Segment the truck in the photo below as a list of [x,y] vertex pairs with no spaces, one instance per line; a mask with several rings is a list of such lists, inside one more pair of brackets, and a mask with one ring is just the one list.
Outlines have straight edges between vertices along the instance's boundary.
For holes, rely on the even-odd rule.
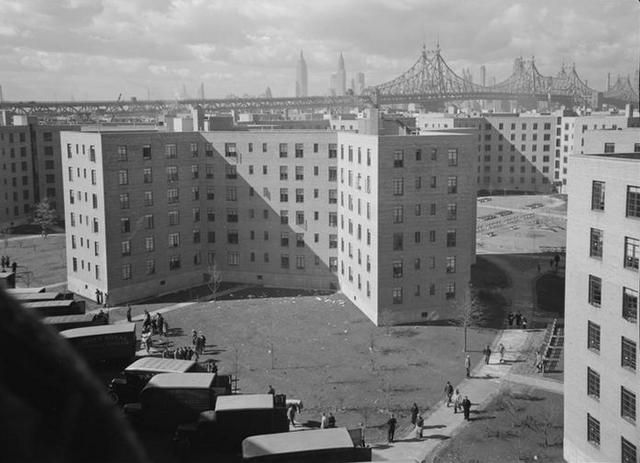
[[231,394],[231,382],[229,376],[212,373],[161,373],[152,377],[140,393],[138,402],[125,404],[124,409],[125,414],[134,424],[156,428],[175,429],[179,424],[196,421],[202,411],[215,409],[216,400],[218,396]]
[[346,428],[339,428],[319,429],[262,435],[248,437],[242,441],[242,461],[254,463],[270,462],[287,463],[342,463],[371,461],[372,451],[370,447],[359,447],[354,442]]
[[94,314],[86,313],[84,314],[67,315],[44,317],[43,322],[59,331],[63,331],[75,328],[87,327],[91,326],[108,324],[104,317],[98,317]]
[[21,305],[27,309],[34,311],[38,315],[42,317],[80,314],[85,314],[85,301],[63,300],[49,300],[47,301],[41,301],[23,302]]
[[136,327],[135,323],[126,323],[122,324],[103,325],[70,329],[62,331],[60,334],[71,344],[78,353],[91,363],[105,361],[117,361],[130,360],[135,357],[137,340],[136,337]]
[[135,361],[129,365],[116,377],[111,380],[109,384],[109,394],[115,402],[122,405],[137,402],[141,391],[151,378],[157,374],[164,373],[182,373],[198,371],[204,371],[195,361],[152,357],[143,357]]
[[174,441],[181,449],[186,450],[194,446],[214,445],[217,449],[232,450],[236,451],[240,450],[242,441],[248,436],[286,432],[290,430],[286,411],[284,395],[280,401],[271,394],[237,394],[217,397],[215,409],[201,412],[196,422],[179,425],[174,436]]

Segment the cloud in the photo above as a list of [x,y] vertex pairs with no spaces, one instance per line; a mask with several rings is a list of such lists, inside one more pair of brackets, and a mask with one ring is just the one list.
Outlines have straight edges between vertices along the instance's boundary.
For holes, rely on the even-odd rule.
[[576,63],[578,73],[594,87],[604,88],[607,72],[629,74],[637,64],[640,39],[637,2],[604,2],[595,0],[479,1],[421,0],[247,0],[230,2],[221,0],[0,0],[0,77],[7,99],[49,99],[52,87],[59,96],[72,92],[78,86],[93,98],[111,98],[121,92],[139,92],[141,87],[152,88],[156,97],[171,96],[184,84],[193,89],[203,80],[211,97],[229,94],[261,94],[268,85],[276,96],[294,94],[295,67],[299,51],[303,49],[309,70],[310,91],[319,95],[327,92],[330,74],[336,70],[338,53],[344,52],[348,77],[359,71],[365,72],[367,83],[381,83],[402,74],[418,59],[423,42],[431,49],[438,40],[447,63],[458,73],[465,67],[478,77],[480,65],[486,65],[488,76],[501,81],[510,75],[514,58],[535,56],[539,70],[548,76],[558,73],[562,63]]

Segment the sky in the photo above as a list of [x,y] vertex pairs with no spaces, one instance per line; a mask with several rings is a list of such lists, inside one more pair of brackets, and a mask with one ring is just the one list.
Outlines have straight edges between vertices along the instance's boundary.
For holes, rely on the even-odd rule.
[[183,86],[193,98],[203,82],[206,98],[221,98],[231,94],[259,96],[269,86],[274,97],[295,95],[296,62],[302,49],[308,66],[310,95],[327,95],[330,76],[336,70],[339,52],[344,54],[348,82],[358,71],[366,74],[366,86],[389,81],[410,68],[417,61],[423,45],[432,50],[439,41],[442,56],[459,76],[468,67],[478,83],[481,64],[486,66],[488,78],[495,77],[498,83],[510,75],[515,57],[535,57],[537,68],[543,75],[556,75],[563,64],[575,63],[579,75],[593,88],[605,90],[608,71],[614,76],[632,74],[640,61],[640,2],[636,0],[222,0],[0,0],[0,83],[5,101],[34,100],[86,100],[128,98],[172,99],[181,96]]

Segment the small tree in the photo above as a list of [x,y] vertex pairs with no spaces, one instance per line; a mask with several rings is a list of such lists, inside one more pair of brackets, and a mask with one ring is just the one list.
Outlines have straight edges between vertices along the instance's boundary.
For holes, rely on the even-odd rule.
[[46,238],[49,230],[55,222],[57,216],[55,210],[51,208],[48,198],[46,198],[35,206],[34,217],[34,223],[41,226],[42,237]]
[[211,293],[211,300],[215,300],[217,294],[222,282],[222,273],[218,270],[217,265],[214,260],[213,264],[208,266],[208,270],[209,278],[207,283],[207,287],[208,287]]
[[471,292],[472,287],[470,283],[465,296],[459,317],[456,319],[456,323],[464,327],[464,352],[468,352],[467,334],[467,330],[479,317],[481,313],[480,309],[473,304],[472,291]]

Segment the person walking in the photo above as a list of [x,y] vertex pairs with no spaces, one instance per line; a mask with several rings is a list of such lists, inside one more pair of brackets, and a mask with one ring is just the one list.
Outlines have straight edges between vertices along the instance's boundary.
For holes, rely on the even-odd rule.
[[451,385],[449,381],[448,380],[444,388],[444,391],[447,398],[447,407],[449,407],[451,403],[454,390],[452,385]]
[[522,315],[519,311],[517,314],[516,312],[515,318],[516,326],[519,328],[521,324]]
[[158,313],[156,322],[158,334],[162,336],[164,334],[163,331],[164,319],[161,313]]
[[394,441],[395,429],[396,429],[397,421],[394,415],[392,413],[390,417],[391,418],[387,421],[388,429],[388,442],[391,443]]
[[513,326],[514,318],[515,316],[513,312],[510,312],[508,315],[508,322],[509,328],[512,328]]
[[327,419],[327,427],[330,428],[335,428],[336,426],[336,420],[333,414],[331,413],[329,413],[329,415]]
[[527,318],[523,316],[522,319],[522,329],[526,330],[527,328]]
[[471,405],[471,401],[468,398],[468,396],[465,396],[462,402],[462,406],[464,415],[464,419],[468,421],[470,420],[469,418]]
[[465,362],[466,376],[468,379],[470,376],[470,372],[471,364],[470,355],[467,354],[465,358]]
[[296,409],[295,405],[292,404],[288,406],[287,412],[287,416],[291,426],[295,427],[295,420]]
[[275,395],[276,393],[275,389],[271,386],[273,385],[269,385],[268,388],[268,394]]
[[417,418],[419,414],[419,409],[416,403],[413,403],[413,405],[411,408],[411,422],[414,426],[416,424]]
[[490,363],[491,350],[488,344],[483,351],[485,359],[485,363],[488,364]]
[[505,346],[501,343],[500,343],[499,347],[500,361],[499,359],[500,364],[503,364],[504,362]]
[[126,318],[128,322],[132,322],[131,312],[131,308],[130,304],[127,305]]
[[462,398],[461,393],[460,395],[459,389],[456,389],[452,399],[453,399],[454,409],[454,414],[457,414],[458,410],[461,408]]
[[423,432],[424,420],[422,416],[419,416],[416,425],[416,434],[419,439],[423,438]]
[[320,426],[321,429],[326,429],[327,427],[327,418],[325,413],[323,412],[321,417]]

